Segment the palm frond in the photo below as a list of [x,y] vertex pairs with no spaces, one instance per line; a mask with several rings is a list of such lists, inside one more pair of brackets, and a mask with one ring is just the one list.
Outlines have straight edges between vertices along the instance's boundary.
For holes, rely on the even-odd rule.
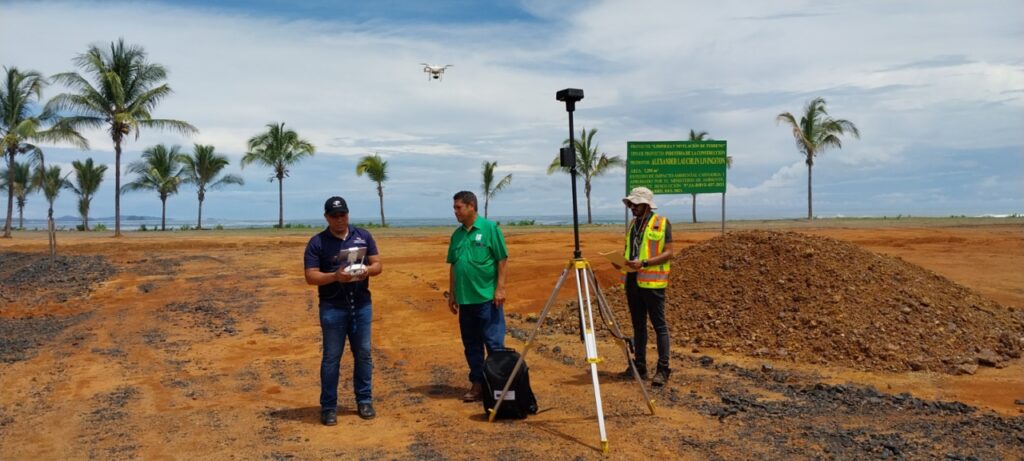
[[356,172],[357,176],[361,176],[365,174],[373,181],[379,183],[386,182],[388,178],[387,171],[388,162],[382,159],[379,154],[365,156],[361,158],[356,167]]
[[496,184],[492,190],[491,195],[493,195],[503,190],[511,184],[512,178],[511,172],[504,177]]

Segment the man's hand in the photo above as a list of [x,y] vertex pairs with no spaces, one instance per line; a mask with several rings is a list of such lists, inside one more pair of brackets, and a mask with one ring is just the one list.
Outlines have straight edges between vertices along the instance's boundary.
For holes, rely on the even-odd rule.
[[641,261],[637,259],[635,260],[630,260],[625,262],[626,266],[635,270],[639,270],[642,266]]
[[505,291],[504,287],[496,287],[494,294],[494,305],[499,308],[503,306],[505,302],[506,298]]
[[449,308],[452,313],[457,315],[459,310],[459,305],[455,301],[454,297],[448,291],[444,291],[444,297],[446,298],[447,302]]
[[335,273],[335,278],[338,282],[342,283],[346,283],[357,282],[366,279],[368,275],[366,270],[356,275],[345,273],[343,269],[338,269]]

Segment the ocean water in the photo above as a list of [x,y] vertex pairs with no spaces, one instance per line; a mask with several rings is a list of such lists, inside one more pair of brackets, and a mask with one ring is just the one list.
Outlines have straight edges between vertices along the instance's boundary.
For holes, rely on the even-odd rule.
[[[226,229],[267,228],[273,227],[278,224],[278,219],[225,219],[204,217],[203,228],[213,228],[219,225]],[[458,224],[453,215],[435,218],[387,218],[388,227],[453,227]],[[489,219],[502,223],[518,222],[532,220],[535,225],[572,225],[572,215],[566,216],[490,216]],[[140,231],[144,225],[147,230],[160,229],[161,217],[141,216],[121,216],[121,231]],[[74,230],[81,222],[81,217],[63,216],[54,220],[58,230]],[[325,226],[323,217],[298,219],[285,219],[286,225],[309,225],[315,227]],[[165,225],[169,229],[181,229],[184,225],[194,229],[196,223],[195,219],[184,219],[168,218]],[[623,224],[623,216],[595,216],[592,221],[596,224]],[[110,231],[114,226],[114,217],[104,217],[94,218],[90,217],[89,223],[91,228],[98,224],[103,224]],[[42,219],[26,219],[23,226],[30,230],[36,229],[41,230],[46,228],[46,221]],[[354,225],[379,224],[379,217],[365,217],[353,216],[350,221]],[[17,215],[14,215],[13,225],[18,226]],[[585,215],[581,220],[581,224],[586,222]]]
[[[225,219],[213,217],[208,218],[204,217],[203,226],[209,229],[219,225],[226,229],[271,228],[277,224],[277,219]],[[455,227],[457,223],[454,216],[447,216],[440,217],[418,218],[399,217],[386,219],[389,227]],[[561,226],[572,225],[572,215],[542,215],[540,216],[493,216],[489,218],[503,224],[533,220],[534,225]],[[128,215],[121,218],[121,231],[140,231],[144,225],[146,230],[155,230],[160,228],[160,217]],[[74,216],[63,216],[55,219],[58,230],[75,230],[81,223],[81,218]],[[625,215],[594,214],[593,224],[624,224],[626,220]],[[322,216],[313,218],[285,219],[285,224],[311,226],[318,228],[326,225]],[[194,218],[189,219],[167,218],[166,225],[168,229],[194,228],[196,223]],[[354,226],[379,225],[379,215],[371,216],[353,216],[350,221]],[[990,218],[1016,218],[1024,215],[1024,213],[955,215],[959,217]],[[42,230],[46,228],[46,220],[35,218],[31,219],[25,218],[24,227],[29,230]],[[771,219],[804,219],[799,215],[787,217],[753,216],[737,216],[729,215],[728,220]],[[111,231],[114,226],[114,217],[91,218],[90,227],[103,223]],[[818,218],[881,218],[883,215],[853,215],[835,214]],[[720,214],[701,214],[701,222],[706,224],[719,222]],[[668,218],[674,223],[689,223],[691,217],[687,214],[677,216],[669,213]],[[938,216],[916,215],[914,217],[948,217],[952,216],[947,214]],[[580,214],[580,224],[586,224],[586,214]],[[18,227],[17,214],[14,214],[13,226]],[[910,218],[909,214],[902,217]],[[896,215],[889,215],[890,219]]]

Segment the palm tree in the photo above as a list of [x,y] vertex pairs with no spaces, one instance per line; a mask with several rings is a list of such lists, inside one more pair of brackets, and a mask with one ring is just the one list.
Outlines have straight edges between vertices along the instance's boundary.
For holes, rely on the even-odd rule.
[[860,135],[859,131],[853,123],[844,119],[834,119],[829,117],[825,107],[826,102],[823,98],[819,97],[808,102],[804,109],[804,113],[798,124],[793,115],[788,112],[780,113],[776,119],[777,123],[785,122],[791,129],[798,149],[805,157],[805,162],[808,168],[808,220],[813,220],[812,205],[812,169],[815,157],[830,147],[843,148],[839,136],[849,133],[858,139]]
[[69,183],[68,188],[74,191],[79,198],[78,203],[78,209],[83,221],[83,231],[90,231],[88,218],[91,201],[102,182],[104,175],[108,168],[106,165],[94,165],[92,158],[88,158],[83,162],[76,160],[71,163],[74,169],[75,180],[74,183]]
[[512,174],[508,174],[495,184],[494,181],[494,170],[497,166],[497,162],[491,162],[483,161],[483,171],[482,169],[483,181],[482,185],[485,201],[484,217],[486,218],[488,214],[488,207],[490,198],[491,198],[510,184],[512,179]]
[[56,235],[53,217],[53,205],[61,189],[68,187],[70,185],[67,180],[67,176],[61,176],[61,167],[54,165],[47,168],[39,168],[36,172],[34,179],[35,184],[41,189],[49,205],[47,214],[49,241],[49,246],[51,257],[51,263],[56,257]]
[[308,156],[314,155],[315,149],[313,145],[304,139],[300,139],[297,133],[293,130],[286,130],[283,123],[270,123],[266,125],[268,130],[249,139],[248,144],[249,151],[243,156],[240,165],[243,169],[248,163],[256,163],[273,168],[274,174],[268,179],[272,181],[276,178],[279,183],[279,228],[283,228],[283,178],[287,177],[289,172],[288,167]]
[[356,175],[361,177],[364,173],[368,175],[369,179],[377,183],[377,190],[380,202],[381,224],[382,228],[386,226],[383,205],[383,182],[388,179],[387,172],[387,168],[388,162],[383,160],[377,153],[372,156],[368,155],[361,158],[356,167]]
[[166,230],[166,201],[169,196],[177,193],[178,187],[182,181],[182,168],[179,162],[180,155],[180,146],[174,146],[168,150],[162,143],[143,151],[142,160],[131,163],[128,167],[128,172],[140,175],[135,180],[125,185],[122,193],[130,191],[149,190],[156,190],[162,203],[161,231]]
[[[27,200],[27,195],[37,189],[36,185],[32,182],[32,175],[33,161],[26,162],[15,162],[14,166],[13,185],[13,190],[15,202],[18,209],[18,229],[24,229],[24,222],[23,213]],[[7,169],[0,170],[0,191],[7,190],[8,186],[9,176]]]
[[206,191],[217,189],[229,184],[244,185],[244,180],[238,175],[229,174],[218,178],[222,170],[229,164],[229,160],[223,156],[215,154],[215,146],[195,144],[192,155],[183,155],[178,159],[183,165],[183,182],[197,185],[198,195],[198,216],[196,229],[201,229],[202,213],[202,208],[205,197]]
[[120,237],[121,153],[125,137],[133,133],[137,141],[141,128],[169,129],[186,135],[196,133],[197,129],[189,123],[178,120],[153,118],[152,113],[158,104],[173,92],[165,82],[167,71],[162,65],[148,62],[146,53],[142,47],[125,44],[123,38],[111,43],[109,51],[92,45],[86,52],[75,57],[73,61],[92,81],[75,72],[58,73],[53,78],[71,88],[73,93],[59,94],[46,107],[61,111],[67,111],[77,114],[64,119],[72,127],[107,128],[114,145],[115,157],[115,237]]
[[[584,127],[579,138],[575,139],[576,165],[577,173],[583,176],[584,184],[584,190],[587,201],[588,224],[592,223],[591,203],[590,199],[591,193],[591,183],[592,179],[601,175],[614,167],[625,165],[624,161],[618,156],[609,156],[604,153],[600,153],[597,144],[592,141],[598,129],[593,129],[588,133]],[[569,173],[571,168],[560,166],[560,159],[557,155],[547,170],[549,175],[559,170]],[[563,142],[563,146],[569,146],[571,140],[567,139]]]
[[[38,160],[43,152],[32,142],[67,142],[82,148],[88,148],[88,143],[84,138],[68,125],[60,123],[61,119],[51,110],[45,109],[39,114],[32,113],[41,98],[42,90],[47,82],[38,72],[30,71],[23,72],[14,67],[4,67],[4,81],[0,85],[0,154],[6,159],[7,182],[12,185],[15,181],[12,176],[17,171],[14,167],[16,154],[32,153]],[[3,238],[10,238],[15,188],[8,188],[8,203]]]

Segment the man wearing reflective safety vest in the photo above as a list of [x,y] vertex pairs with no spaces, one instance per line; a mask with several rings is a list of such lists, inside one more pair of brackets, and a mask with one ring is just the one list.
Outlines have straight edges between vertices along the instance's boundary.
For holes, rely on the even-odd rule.
[[[647,343],[647,318],[649,317],[655,332],[658,356],[657,368],[651,384],[662,387],[667,381],[671,372],[669,367],[670,347],[669,331],[665,313],[665,295],[673,253],[672,246],[671,224],[665,217],[655,214],[652,210],[657,208],[653,201],[653,191],[644,187],[636,187],[622,201],[630,208],[634,217],[626,234],[624,254],[625,265],[622,269],[625,276],[625,290],[633,327],[633,338],[635,349],[635,365],[641,377],[647,379],[646,347]],[[632,378],[632,373],[628,368],[623,374]]]

